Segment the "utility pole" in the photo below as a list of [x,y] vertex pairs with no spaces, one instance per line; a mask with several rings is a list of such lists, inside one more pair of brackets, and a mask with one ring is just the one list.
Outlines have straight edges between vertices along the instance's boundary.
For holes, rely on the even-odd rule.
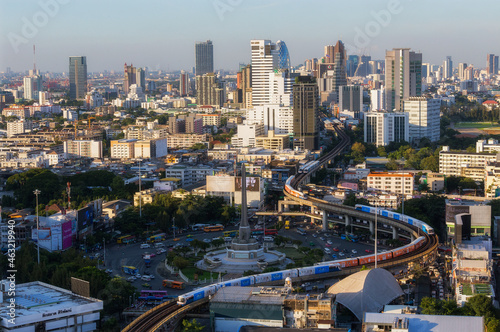
[[37,248],[38,266],[40,263],[40,248],[39,237],[40,239],[39,232],[39,222],[38,203],[38,196],[41,192],[40,190],[36,189],[35,188],[34,193],[36,196],[36,205],[37,223]]
[[375,244],[374,250],[375,252],[375,270],[377,267],[377,254],[378,256],[377,245],[378,241],[377,236],[377,222],[378,210],[378,206],[376,206],[375,209]]
[[141,173],[141,159],[139,159],[139,193],[140,203],[139,201],[140,209],[140,218],[142,218],[142,188],[141,183],[142,185],[141,178],[142,180]]

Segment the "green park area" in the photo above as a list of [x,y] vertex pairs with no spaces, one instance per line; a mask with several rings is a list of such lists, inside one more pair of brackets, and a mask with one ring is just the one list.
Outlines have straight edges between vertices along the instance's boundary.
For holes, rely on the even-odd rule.
[[500,129],[500,125],[497,124],[499,123],[493,122],[457,122],[459,123],[455,123],[454,127],[457,129],[475,128],[478,129],[496,128]]

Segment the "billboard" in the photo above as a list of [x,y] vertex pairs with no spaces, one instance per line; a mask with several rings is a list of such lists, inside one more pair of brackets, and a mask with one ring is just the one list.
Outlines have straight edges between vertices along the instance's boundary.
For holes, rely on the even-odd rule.
[[62,249],[64,250],[72,246],[72,223],[71,221],[67,221],[62,224]]
[[83,229],[88,227],[92,225],[94,217],[94,212],[93,205],[90,205],[86,207],[78,210],[77,212],[78,230],[78,231],[82,231]]
[[[259,192],[260,188],[260,178],[256,177],[247,177],[246,180],[246,190],[248,191]],[[241,177],[235,177],[235,191],[241,191],[242,189]]]

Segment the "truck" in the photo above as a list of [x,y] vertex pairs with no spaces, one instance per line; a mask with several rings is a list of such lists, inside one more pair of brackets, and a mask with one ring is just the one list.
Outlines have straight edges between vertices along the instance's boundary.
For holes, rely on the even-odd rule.
[[144,255],[144,262],[146,267],[150,267],[151,265],[151,255],[147,254],[149,255]]
[[122,269],[123,273],[128,274],[134,276],[138,274],[138,269],[136,267],[130,266],[122,266]]

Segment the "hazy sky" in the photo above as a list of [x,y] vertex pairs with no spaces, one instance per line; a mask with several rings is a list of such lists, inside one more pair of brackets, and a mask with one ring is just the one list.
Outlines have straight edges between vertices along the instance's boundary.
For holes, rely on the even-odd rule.
[[215,68],[235,70],[240,62],[250,62],[250,39],[284,40],[287,44],[293,65],[303,63],[305,59],[323,56],[324,45],[333,44],[340,38],[346,45],[348,54],[369,54],[374,59],[383,59],[387,48],[408,47],[423,53],[423,61],[441,65],[446,55],[451,55],[456,67],[460,61],[480,67],[485,67],[487,53],[500,54],[500,21],[498,17],[500,1],[488,0],[474,2],[462,0],[385,0],[381,1],[297,0],[144,0],[0,0],[0,72],[10,67],[15,71],[27,70],[33,67],[32,48],[36,45],[37,68],[43,71],[68,72],[68,56],[87,55],[88,71],[122,70],[124,62],[151,69],[190,70],[194,65],[194,42],[209,39],[213,41]]

